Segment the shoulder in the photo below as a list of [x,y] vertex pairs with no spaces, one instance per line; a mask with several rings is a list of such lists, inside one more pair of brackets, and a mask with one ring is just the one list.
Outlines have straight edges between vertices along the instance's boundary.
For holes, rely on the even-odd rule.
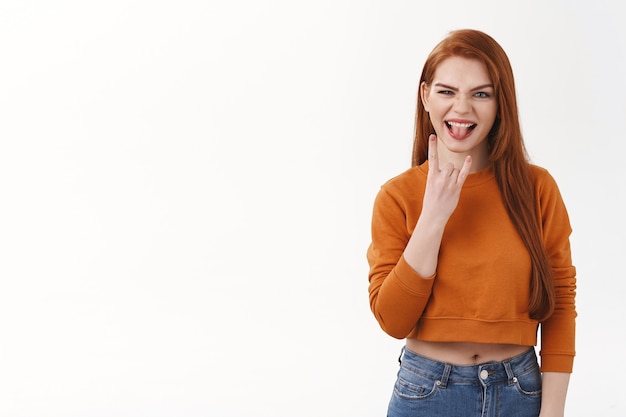
[[417,166],[408,169],[401,173],[391,178],[382,184],[379,190],[375,201],[376,207],[383,207],[387,209],[391,207],[399,207],[403,210],[408,210],[408,207],[415,207],[419,206],[425,189],[426,181],[426,173],[421,166]]
[[531,172],[535,178],[547,176],[551,176],[550,175],[547,169],[541,166],[530,163],[529,164],[529,168]]
[[412,167],[386,181],[381,187],[381,188],[390,192],[397,191],[402,191],[408,189],[413,189],[421,184],[425,184],[427,176],[427,167],[421,165]]
[[559,207],[559,209],[564,207],[563,199],[557,182],[547,169],[542,167],[530,164],[530,168],[535,190],[535,197],[540,207],[544,209]]
[[559,189],[555,179],[546,168],[533,164],[529,164],[529,169],[531,173],[533,180],[536,189]]

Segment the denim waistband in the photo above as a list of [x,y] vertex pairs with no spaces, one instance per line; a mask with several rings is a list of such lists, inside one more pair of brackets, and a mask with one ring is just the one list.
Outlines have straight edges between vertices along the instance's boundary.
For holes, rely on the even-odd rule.
[[516,375],[518,376],[534,370],[538,367],[537,358],[534,348],[530,347],[526,352],[506,360],[489,362],[473,365],[454,365],[424,357],[409,350],[404,347],[399,359],[402,367],[417,374],[437,380],[438,385],[443,387],[455,383],[472,383],[479,382],[484,385],[506,381],[510,384],[514,384],[517,380]]

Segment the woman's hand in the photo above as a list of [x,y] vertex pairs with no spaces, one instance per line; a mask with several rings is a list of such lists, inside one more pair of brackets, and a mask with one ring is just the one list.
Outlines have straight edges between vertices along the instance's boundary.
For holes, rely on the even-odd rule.
[[440,167],[437,151],[437,138],[433,133],[429,138],[429,150],[428,154],[429,168],[424,197],[422,212],[431,218],[440,220],[445,224],[456,208],[458,203],[462,187],[470,171],[472,160],[469,155],[465,158],[463,166],[459,169],[449,162]]

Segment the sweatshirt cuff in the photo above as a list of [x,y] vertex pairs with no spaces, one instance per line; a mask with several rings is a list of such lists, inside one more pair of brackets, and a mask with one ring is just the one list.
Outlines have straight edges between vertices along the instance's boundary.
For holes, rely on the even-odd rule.
[[435,274],[430,277],[424,277],[416,272],[405,260],[404,256],[401,256],[393,271],[396,276],[399,283],[406,290],[415,295],[429,296],[432,290]]
[[565,354],[541,354],[541,372],[553,372],[572,373],[573,368],[574,356]]

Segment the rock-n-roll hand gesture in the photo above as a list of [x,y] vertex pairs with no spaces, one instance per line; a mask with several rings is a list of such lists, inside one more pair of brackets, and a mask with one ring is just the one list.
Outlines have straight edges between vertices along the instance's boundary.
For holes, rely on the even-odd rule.
[[428,155],[429,168],[428,173],[425,192],[423,200],[423,211],[445,223],[456,209],[459,199],[462,187],[466,179],[469,174],[472,162],[471,156],[467,156],[464,161],[461,169],[456,168],[451,162],[447,162],[440,166],[437,149],[437,137],[432,133],[429,138]]

